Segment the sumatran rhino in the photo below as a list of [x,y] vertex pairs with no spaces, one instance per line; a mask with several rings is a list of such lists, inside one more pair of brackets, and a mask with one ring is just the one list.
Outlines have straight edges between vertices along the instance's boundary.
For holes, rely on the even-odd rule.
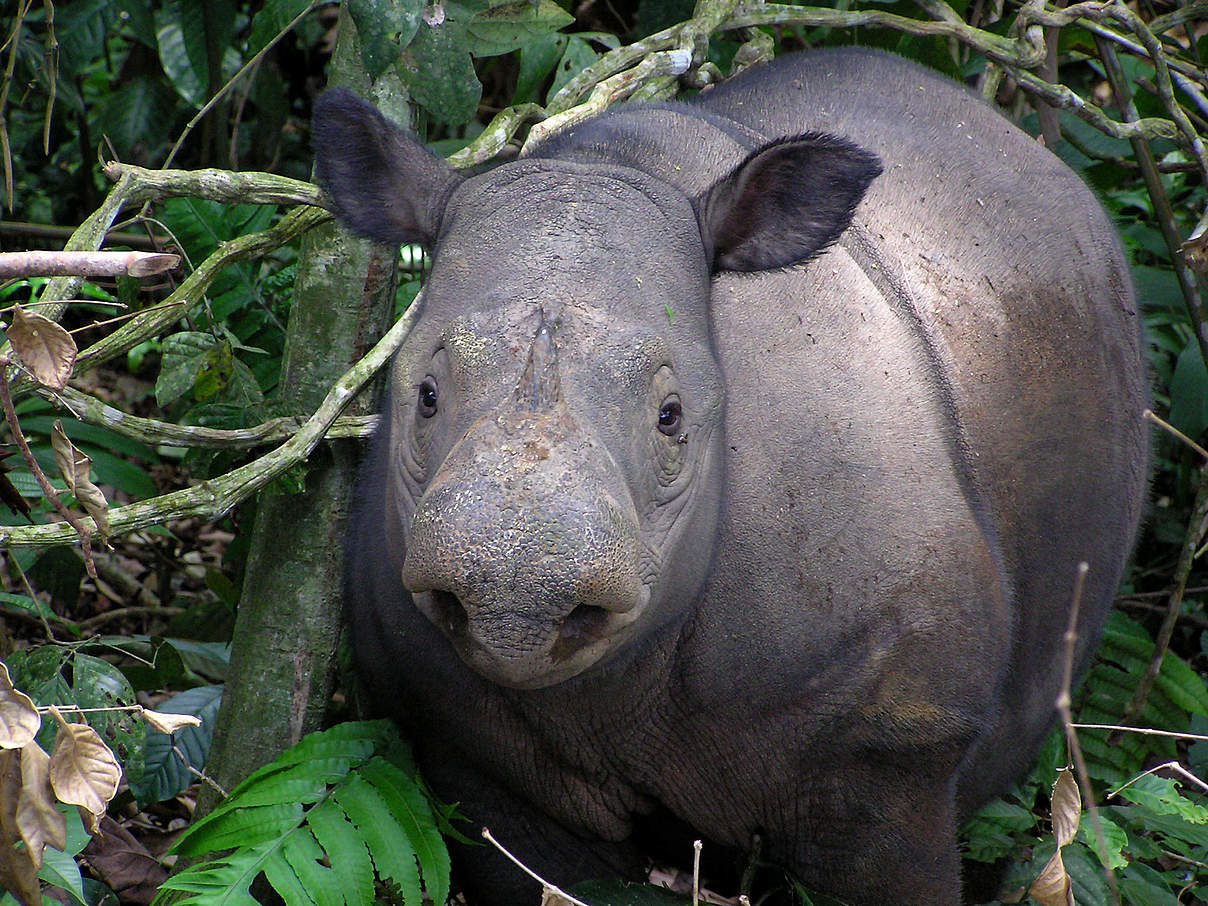
[[[961,898],[956,824],[1025,769],[1053,720],[1063,663],[1062,640],[1079,561],[1091,565],[1081,600],[1077,661],[1083,663],[1118,582],[1138,523],[1147,481],[1146,380],[1130,276],[1110,222],[1091,193],[1056,157],[956,84],[890,54],[845,48],[778,59],[683,102],[622,107],[553,135],[532,153],[473,176],[459,175],[349,92],[327,92],[314,111],[317,172],[344,224],[381,243],[424,243],[435,255],[415,325],[393,362],[388,402],[357,492],[347,551],[347,585],[359,671],[380,707],[410,728],[428,782],[552,882],[642,873],[644,842],[673,822],[724,848],[752,846],[817,888],[862,906],[951,906]],[[473,904],[535,904],[535,887],[489,846],[457,853],[459,878]]]

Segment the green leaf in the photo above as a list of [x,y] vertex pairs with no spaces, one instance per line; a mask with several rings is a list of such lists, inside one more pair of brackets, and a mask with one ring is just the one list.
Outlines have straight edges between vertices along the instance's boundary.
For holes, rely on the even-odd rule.
[[361,48],[362,63],[371,79],[376,79],[399,61],[403,51],[414,39],[420,26],[422,13],[425,5],[423,0],[348,0],[348,9],[356,26]]
[[314,906],[318,901],[309,894],[307,887],[298,876],[291,865],[284,857],[284,850],[290,846],[290,841],[294,840],[300,835],[310,836],[304,828],[299,828],[285,838],[281,846],[273,851],[264,864],[265,877],[284,901],[286,906]]
[[447,850],[441,838],[427,800],[416,784],[399,769],[382,758],[374,758],[361,769],[360,775],[374,785],[397,822],[403,829],[414,851],[429,898],[436,903],[444,903],[448,896],[450,865]]
[[521,49],[517,84],[513,99],[514,104],[538,101],[541,83],[550,76],[563,54],[568,40],[564,34],[549,34],[525,44]]
[[253,56],[261,50],[295,18],[311,5],[311,0],[265,0],[264,5],[253,16],[248,42],[247,50],[248,56]]
[[138,802],[144,805],[173,798],[192,784],[196,778],[190,769],[201,771],[207,762],[223,688],[221,685],[207,685],[188,690],[177,695],[157,706],[155,710],[176,714],[192,714],[203,721],[199,727],[185,727],[170,736],[156,731],[148,732],[144,752],[144,772],[140,781],[131,785],[131,790]]
[[163,6],[155,15],[157,44],[161,65],[179,95],[198,109],[203,105],[207,96],[208,81],[205,64],[204,34],[190,21],[196,13],[184,0],[164,0]]
[[347,782],[335,791],[334,798],[367,844],[377,873],[383,880],[398,885],[404,903],[421,903],[420,875],[409,841],[377,789],[359,775],[352,775]]
[[584,38],[573,35],[568,37],[565,49],[556,69],[554,80],[547,94],[547,103],[553,98],[562,87],[581,71],[596,62],[598,55]]
[[189,857],[239,847],[255,847],[273,841],[300,824],[303,816],[301,803],[271,805],[243,808],[227,799],[225,810],[214,812],[190,827],[174,844],[171,851]]
[[[89,655],[77,653],[72,662],[72,695],[74,702],[83,708],[122,708],[137,704],[134,691],[121,671],[107,661]],[[86,719],[111,749],[121,764],[127,782],[140,779],[143,766],[143,749],[146,730],[145,723],[130,710],[111,710],[86,714]]]
[[455,21],[447,20],[440,26],[421,26],[408,48],[403,51],[398,66],[398,72],[411,95],[434,119],[452,126],[464,124],[474,118],[482,93],[482,87],[477,77],[471,56],[465,46],[464,33]]
[[[1099,825],[1107,852],[1108,865],[1114,872],[1129,864],[1129,860],[1124,854],[1124,850],[1130,845],[1126,831],[1109,818],[1101,811],[1099,815]],[[1097,834],[1088,815],[1081,821],[1077,837],[1097,859],[1101,858]]]
[[557,31],[574,22],[574,17],[551,0],[510,0],[476,13],[464,27],[467,35],[466,48],[475,56],[491,56],[510,52]]
[[[177,906],[261,906],[248,889],[261,872],[273,848],[273,843],[269,842],[236,850],[228,856],[203,864],[193,866],[163,882],[153,904],[163,906],[171,903]],[[168,891],[181,891],[197,895],[180,898],[168,895]]]
[[1208,369],[1200,352],[1199,345],[1193,337],[1187,344],[1178,357],[1170,385],[1171,402],[1169,420],[1174,427],[1191,437],[1198,437],[1208,426]]
[[329,799],[313,808],[307,816],[308,823],[319,845],[327,855],[329,863],[338,875],[338,887],[349,906],[372,902],[374,888],[373,865],[366,845],[335,801]]
[[[282,860],[288,867],[290,876],[296,879],[302,891],[309,892],[317,906],[345,906],[340,881],[336,879],[336,870],[319,863],[327,857],[309,827],[303,827],[289,835],[284,842],[281,851]],[[283,893],[288,904],[290,898],[281,885],[275,881],[273,873],[268,873],[268,878],[278,892]],[[368,877],[372,885],[372,870]]]
[[47,846],[43,853],[43,863],[38,873],[39,879],[67,891],[74,901],[84,906],[88,906],[83,887],[83,881],[79,868],[72,855]]
[[1117,793],[1119,797],[1143,806],[1156,814],[1175,815],[1193,824],[1208,824],[1208,807],[1200,805],[1183,796],[1179,791],[1177,781],[1147,773]]
[[209,333],[189,331],[171,335],[163,340],[161,355],[161,371],[155,387],[156,403],[161,406],[167,406],[192,390],[209,351],[215,347],[218,341]]

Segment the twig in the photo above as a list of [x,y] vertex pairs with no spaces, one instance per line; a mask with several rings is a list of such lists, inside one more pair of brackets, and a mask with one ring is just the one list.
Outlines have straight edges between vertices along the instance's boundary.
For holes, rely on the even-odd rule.
[[20,252],[0,253],[0,279],[23,278],[34,276],[120,276],[143,277],[162,273],[176,267],[180,260],[178,255],[135,251],[103,251],[69,252],[26,251]]
[[1111,724],[1092,724],[1076,723],[1071,725],[1076,729],[1094,729],[1119,731],[1123,733],[1133,733],[1141,735],[1151,735],[1190,740],[1208,741],[1208,735],[1203,735],[1136,727]]
[[1208,462],[1208,450],[1198,444],[1192,439],[1155,414],[1152,410],[1146,409],[1142,414],[1143,418],[1157,425],[1193,449]]
[[1114,797],[1138,781],[1143,777],[1164,770],[1172,771],[1201,788],[1204,792],[1208,792],[1208,784],[1186,769],[1177,762],[1171,761],[1148,769],[1142,772],[1117,789],[1112,791],[1107,794],[1108,799]]
[[551,891],[573,906],[589,906],[546,880],[529,868],[494,838],[488,828],[483,827],[481,833],[482,837],[495,847],[508,859],[530,877],[542,885],[543,889]]
[[699,840],[694,840],[693,845],[694,854],[693,863],[692,906],[698,906],[700,898],[700,862],[703,845],[703,841]]
[[95,631],[105,624],[129,617],[156,616],[165,618],[178,615],[186,612],[186,608],[158,606],[132,606],[104,612],[81,622],[77,625],[83,635],[88,635]]
[[[326,431],[352,399],[390,358],[409,332],[421,306],[413,304],[385,336],[354,366],[334,384],[316,411],[290,439],[277,448],[252,462],[195,486],[109,510],[110,534],[120,534],[187,517],[216,518],[261,489],[284,471],[304,460],[322,439]],[[43,546],[74,541],[77,533],[70,525],[56,524],[0,528],[0,549],[21,546]],[[87,527],[92,519],[83,519],[82,526]]]
[[[34,457],[19,424],[13,404],[6,371],[11,362],[4,356],[0,356],[0,402],[14,440],[18,446],[24,460],[38,484],[44,496],[79,537],[83,551],[86,572],[93,580],[97,578],[96,568],[92,558],[91,543],[92,528],[87,526],[64,505]],[[53,526],[35,526],[35,528],[44,527],[53,528]]]
[[[271,443],[279,443],[293,436],[306,423],[303,416],[282,416],[245,429],[216,429],[138,417],[117,409],[94,397],[69,386],[59,393],[43,386],[36,389],[38,394],[51,402],[68,407],[79,420],[106,428],[122,436],[151,445],[190,448],[246,449]],[[325,434],[326,438],[363,438],[371,436],[378,422],[378,415],[365,416],[340,416]]]
[[[1143,137],[1131,137],[1129,141],[1154,208],[1154,212],[1169,253],[1203,362],[1208,366],[1208,340],[1204,328],[1208,321],[1194,274],[1184,260],[1181,248],[1183,241],[1175,224],[1173,210],[1162,183],[1148,142]],[[1140,118],[1125,75],[1113,48],[1102,38],[1096,37],[1096,43],[1117,103],[1127,121],[1134,122]],[[1169,88],[1169,81],[1158,80]],[[1186,128],[1195,133],[1188,122]]]
[[1090,567],[1082,561],[1078,566],[1070,607],[1067,627],[1063,639],[1065,653],[1063,663],[1062,684],[1056,703],[1061,719],[1082,797],[1083,802],[1090,816],[1096,839],[1097,851],[1114,903],[1120,906],[1120,899],[1114,873],[1111,869],[1106,841],[1081,747],[1078,742],[1071,715],[1071,692],[1079,610],[1085,579]]

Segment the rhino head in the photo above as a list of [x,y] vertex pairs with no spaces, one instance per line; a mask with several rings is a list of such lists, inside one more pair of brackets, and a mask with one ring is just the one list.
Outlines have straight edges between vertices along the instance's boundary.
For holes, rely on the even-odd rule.
[[415,606],[438,627],[469,666],[494,682],[519,689],[552,686],[640,646],[656,629],[688,613],[707,576],[723,517],[726,405],[758,406],[758,400],[729,400],[710,332],[711,284],[717,271],[778,268],[806,261],[840,234],[878,166],[873,156],[830,136],[807,135],[752,149],[737,148],[733,159],[663,167],[638,126],[614,143],[626,153],[552,149],[469,177],[457,173],[355,96],[337,89],[320,98],[313,117],[317,174],[341,220],[355,232],[386,244],[419,242],[433,251],[433,263],[414,328],[396,355],[383,428],[389,431],[388,513],[397,514],[396,569]]

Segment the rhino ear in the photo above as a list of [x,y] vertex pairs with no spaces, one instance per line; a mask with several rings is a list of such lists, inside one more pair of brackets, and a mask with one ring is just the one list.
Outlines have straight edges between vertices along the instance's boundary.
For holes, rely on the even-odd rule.
[[387,244],[419,243],[430,247],[438,232],[444,205],[461,178],[452,168],[426,150],[413,136],[388,121],[375,107],[342,88],[326,91],[315,103],[312,126],[317,178],[329,195],[339,220],[354,233]]
[[876,156],[841,138],[819,132],[776,141],[751,153],[741,165],[706,191],[696,203],[705,239],[712,242],[715,270],[753,271],[799,264],[818,254],[849,226],[855,207],[871,182],[882,170]]

